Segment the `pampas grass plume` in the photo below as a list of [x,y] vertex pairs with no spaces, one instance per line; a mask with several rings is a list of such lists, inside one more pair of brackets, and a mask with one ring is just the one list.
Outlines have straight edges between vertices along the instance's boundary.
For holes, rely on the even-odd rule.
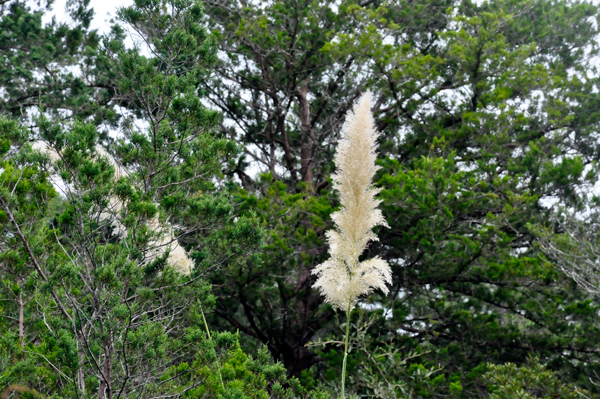
[[[150,241],[145,258],[144,265],[161,256],[167,251],[169,251],[169,256],[167,262],[171,265],[180,273],[186,275],[190,274],[194,266],[193,262],[184,248],[180,245],[175,236],[173,227],[169,222],[161,223],[157,215],[148,222],[148,228],[158,235]],[[107,207],[99,216],[99,220],[111,220],[115,230],[115,234],[119,236],[123,236],[127,230],[119,220],[117,216],[126,204],[116,197],[111,197]],[[98,145],[95,146],[96,155],[107,159],[114,168],[115,172],[113,178],[115,181],[122,177],[130,175],[105,149]],[[32,146],[33,149],[47,155],[52,162],[58,162],[61,158],[59,153],[42,141],[36,141]]]
[[372,186],[372,180],[378,168],[375,164],[378,135],[371,110],[371,94],[366,91],[348,114],[343,129],[343,137],[339,144],[335,158],[336,172],[332,177],[335,189],[339,192],[342,208],[331,216],[336,226],[326,234],[329,245],[330,259],[316,267],[312,272],[319,277],[313,287],[318,289],[325,297],[325,301],[337,308],[348,312],[353,309],[360,297],[379,289],[386,295],[389,291],[386,285],[391,283],[391,270],[387,262],[377,257],[360,262],[359,258],[370,242],[378,239],[371,229],[376,226],[388,226],[378,207],[380,201],[374,198],[380,190]]

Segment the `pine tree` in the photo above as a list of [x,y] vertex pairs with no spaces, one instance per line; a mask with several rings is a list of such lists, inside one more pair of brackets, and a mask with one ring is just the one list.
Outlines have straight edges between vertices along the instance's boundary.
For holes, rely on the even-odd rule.
[[[118,120],[118,116],[111,103],[116,94],[116,86],[115,77],[102,50],[101,38],[96,31],[89,28],[93,15],[93,10],[89,8],[89,0],[69,2],[69,13],[71,21],[61,21],[53,20],[45,26],[42,21],[45,12],[53,6],[51,1],[39,3],[37,8],[28,2],[8,0],[0,4],[0,84],[2,100],[0,104],[0,114],[26,120],[31,123],[31,119],[41,107],[48,114],[64,120],[72,117],[91,118],[98,124],[104,123],[113,124]],[[116,25],[111,36],[118,41],[123,39],[122,32]]]
[[[216,69],[218,77],[209,88],[209,96],[231,122],[222,131],[247,143],[236,173],[245,187],[240,192],[240,214],[255,209],[271,231],[262,261],[227,276],[213,275],[212,282],[224,284],[217,310],[223,324],[247,333],[250,342],[263,342],[296,375],[316,364],[306,376],[338,380],[343,355],[334,344],[319,351],[320,359],[305,344],[337,332],[333,310],[319,301],[310,270],[327,259],[325,236],[334,198],[328,177],[333,171],[333,145],[339,137],[343,116],[360,90],[372,90],[376,125],[381,134],[382,167],[374,183],[381,188],[382,212],[390,227],[377,231],[380,241],[371,245],[365,257],[378,256],[389,261],[394,275],[389,297],[372,296],[372,311],[356,310],[369,315],[387,313],[370,329],[372,353],[389,344],[398,350],[397,357],[412,357],[406,369],[384,368],[379,381],[412,381],[411,369],[443,367],[434,385],[412,385],[421,395],[477,397],[482,392],[475,378],[482,362],[522,362],[531,352],[572,381],[596,390],[586,378],[596,378],[598,347],[591,317],[598,305],[540,253],[532,226],[543,225],[556,235],[552,221],[553,204],[579,210],[590,185],[596,181],[598,80],[589,56],[597,54],[597,7],[583,2],[543,1],[515,1],[481,3],[444,1],[424,2],[337,2],[335,7],[328,3],[272,1],[262,7],[230,1],[210,1],[206,7],[226,52]],[[265,172],[254,179],[248,164]],[[372,363],[366,355],[350,368]],[[369,387],[356,387],[369,396]]]
[[[263,357],[251,362],[216,386],[211,379],[226,364],[214,359],[236,355],[235,335],[215,333],[209,338],[202,311],[210,311],[213,301],[208,284],[201,278],[208,268],[218,268],[226,260],[242,260],[261,239],[261,232],[249,216],[233,220],[232,209],[220,180],[221,170],[238,151],[235,144],[215,136],[214,128],[221,116],[201,105],[199,83],[214,61],[214,41],[202,26],[203,14],[201,5],[194,1],[153,3],[140,2],[119,11],[120,17],[135,29],[143,29],[152,56],[142,56],[139,49],[127,49],[120,38],[104,38],[101,51],[118,84],[119,102],[133,111],[138,120],[123,117],[119,135],[108,140],[101,135],[95,119],[80,115],[61,121],[41,103],[32,127],[2,118],[2,163],[0,194],[3,293],[14,294],[16,299],[1,309],[7,331],[2,347],[10,361],[0,369],[0,386],[22,385],[50,396],[111,398],[137,396],[181,395],[205,385],[197,398],[239,390],[244,368],[253,366],[259,380],[242,386],[244,395],[259,389],[261,394],[287,381],[280,366],[272,365]],[[169,255],[177,249],[195,266],[183,274]],[[147,123],[147,127],[137,127],[136,122]],[[163,247],[176,241],[169,251]],[[14,317],[24,309],[24,317]],[[272,369],[266,378],[264,369]]]

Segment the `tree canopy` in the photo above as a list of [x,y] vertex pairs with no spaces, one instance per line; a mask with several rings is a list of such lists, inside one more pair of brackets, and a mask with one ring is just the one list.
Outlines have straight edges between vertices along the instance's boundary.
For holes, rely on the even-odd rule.
[[[581,0],[393,0],[389,1],[229,0],[135,0],[132,6],[118,9],[116,22],[107,35],[91,30],[94,3],[85,0],[68,2],[71,21],[41,22],[51,3],[35,5],[17,0],[0,2],[0,330],[0,393],[74,398],[161,397],[336,397],[344,352],[340,332],[352,325],[347,389],[359,397],[445,398],[594,397],[600,393],[598,231],[597,215],[600,148],[600,76],[597,71],[599,6]],[[315,287],[314,268],[328,259],[326,234],[341,203],[333,184],[334,158],[346,113],[366,90],[372,91],[374,123],[379,133],[376,181],[382,214],[388,225],[374,228],[379,240],[370,244],[361,260],[379,257],[391,265],[392,279],[388,296],[378,292],[360,300],[348,317],[327,304]]]

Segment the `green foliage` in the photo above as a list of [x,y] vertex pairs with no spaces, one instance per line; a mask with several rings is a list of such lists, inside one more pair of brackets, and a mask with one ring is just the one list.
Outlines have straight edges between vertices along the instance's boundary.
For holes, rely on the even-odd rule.
[[[297,383],[284,377],[282,366],[271,365],[264,353],[255,361],[245,356],[230,333],[216,334],[218,350],[212,339],[204,335],[203,310],[214,305],[209,286],[201,277],[206,270],[218,268],[224,261],[241,265],[263,237],[252,215],[235,219],[221,172],[240,149],[231,141],[216,137],[214,130],[221,115],[201,105],[199,83],[214,60],[214,41],[202,26],[202,6],[193,1],[153,3],[140,2],[119,12],[124,21],[147,35],[151,57],[141,56],[139,49],[125,49],[118,35],[104,38],[103,58],[109,64],[125,109],[118,138],[111,138],[99,133],[98,120],[75,117],[58,122],[54,113],[44,113],[34,118],[35,128],[26,128],[13,121],[2,119],[0,125],[3,163],[0,172],[0,203],[2,211],[1,252],[2,327],[7,331],[0,346],[7,358],[0,371],[0,388],[22,385],[51,397],[98,397],[184,395],[211,384],[214,375],[225,374],[227,391],[217,392],[224,397],[256,397],[256,389],[285,397],[302,393]],[[174,243],[196,250],[196,264],[192,273],[177,272],[171,253]],[[147,128],[138,128],[130,113],[146,124]],[[188,257],[180,246],[179,261]]]
[[525,365],[520,366],[510,363],[502,365],[488,365],[489,370],[484,376],[485,381],[489,384],[491,393],[488,398],[495,399],[502,399],[517,398],[521,399],[538,398],[542,398],[547,399],[556,397],[565,398],[584,398],[589,397],[587,392],[580,389],[569,384],[564,384],[555,373],[549,370],[535,358],[529,357]]
[[[211,281],[224,287],[216,310],[223,327],[238,329],[263,344],[295,375],[304,375],[308,384],[340,374],[340,360],[329,349],[317,354],[306,349],[305,343],[336,335],[333,311],[313,292],[311,270],[326,258],[324,236],[337,200],[330,192],[331,157],[344,114],[359,93],[370,88],[376,100],[373,109],[382,137],[378,183],[384,217],[391,226],[376,232],[380,240],[369,248],[366,258],[377,255],[391,263],[395,280],[389,297],[375,296],[372,301],[389,316],[370,331],[373,354],[382,342],[395,348],[400,359],[423,353],[399,369],[384,367],[387,381],[400,381],[422,397],[483,397],[479,379],[482,364],[522,363],[529,353],[539,357],[568,381],[596,393],[599,344],[594,319],[583,315],[597,312],[598,300],[579,288],[541,253],[531,226],[542,226],[557,235],[552,215],[557,206],[581,211],[587,207],[590,184],[597,182],[597,134],[600,123],[597,68],[587,58],[598,54],[597,6],[582,2],[513,0],[478,3],[467,1],[344,1],[340,2],[274,1],[262,4],[217,0],[208,2],[207,11],[225,54],[216,66],[216,79],[206,83],[208,96],[230,122],[222,131],[247,145],[235,171],[243,186],[238,214],[254,209],[269,233],[262,258],[249,268],[211,276]],[[439,370],[428,383],[410,385],[410,367]],[[370,395],[373,388],[356,380],[355,392]],[[357,372],[363,371],[370,358],[364,352],[357,360]],[[268,173],[268,178],[252,176],[248,163]]]
[[203,376],[205,383],[197,388],[188,392],[184,397],[188,398],[220,398],[224,399],[233,398],[298,398],[302,397],[311,398],[326,398],[324,394],[318,391],[306,391],[295,378],[287,379],[285,367],[279,363],[272,363],[267,348],[262,348],[258,350],[255,357],[245,354],[239,346],[239,336],[224,332],[213,335],[217,347],[226,348],[226,353],[218,358],[220,372],[222,376],[225,389],[221,386],[220,379],[213,368],[206,366],[210,363],[205,360],[197,373]]
[[[72,21],[42,24],[44,9],[11,0],[0,6],[0,264],[0,390],[18,385],[48,397],[160,396],[244,398],[325,396],[307,389],[321,388],[335,396],[342,364],[339,344],[330,340],[344,323],[313,289],[312,269],[327,257],[324,236],[339,201],[331,190],[332,156],[345,112],[364,89],[373,91],[381,151],[377,178],[383,213],[391,227],[377,230],[379,239],[364,256],[385,258],[393,268],[392,293],[360,304],[350,319],[354,331],[348,388],[360,396],[431,398],[540,397],[598,395],[598,299],[562,272],[573,259],[547,253],[546,243],[595,263],[595,242],[585,235],[598,224],[584,222],[569,239],[556,210],[585,211],[599,205],[589,190],[598,180],[599,78],[591,59],[598,55],[598,6],[584,2],[560,0],[507,0],[475,3],[467,0],[355,1],[274,0],[266,2],[166,0],[141,0],[119,11],[120,20],[142,39],[141,48],[126,48],[124,29],[116,25],[106,37],[89,30],[91,12],[86,1],[67,2]],[[177,273],[169,252],[158,249],[163,238],[184,249],[195,266],[190,276]],[[206,335],[202,308],[213,336]]]
[[[93,118],[98,123],[106,122],[114,123],[118,117],[113,108],[114,103],[109,104],[115,94],[114,76],[107,64],[107,60],[101,49],[101,40],[97,32],[88,29],[94,10],[88,9],[89,1],[69,1],[69,12],[72,22],[54,20],[45,26],[42,22],[44,8],[32,9],[28,2],[16,1],[3,2],[0,12],[0,87],[3,93],[0,105],[0,114],[13,116],[19,118],[28,118],[34,115],[33,110],[44,109],[57,117],[74,116],[85,118]],[[122,35],[118,27],[114,32],[115,37],[122,39]],[[50,8],[52,1],[37,3]]]
[[[332,308],[327,308],[309,318],[308,313],[318,301],[318,295],[306,295],[305,286],[290,286],[287,282],[291,276],[287,275],[287,266],[292,265],[299,268],[306,264],[323,260],[322,255],[311,249],[320,243],[320,238],[328,224],[325,220],[333,210],[327,196],[318,196],[307,191],[292,193],[289,186],[281,182],[272,182],[272,175],[266,174],[261,177],[265,190],[265,195],[261,196],[241,190],[237,192],[234,201],[239,204],[238,213],[242,216],[255,214],[258,219],[263,221],[263,229],[268,232],[261,252],[250,259],[247,264],[238,266],[232,265],[222,273],[212,274],[212,282],[220,287],[215,314],[229,321],[246,334],[256,338],[269,348],[271,352],[281,359],[288,370],[305,368],[316,360],[313,354],[303,346],[311,338],[307,334],[301,346],[294,342],[293,334],[300,330],[308,331],[320,329],[333,315]],[[272,305],[280,300],[282,295],[290,304],[294,301],[306,301],[306,308],[296,313],[285,312],[281,323],[271,323],[266,320],[274,320]],[[261,323],[269,323],[269,334],[287,338],[280,341],[272,342],[260,327]],[[298,364],[287,363],[289,354],[300,352],[305,355]],[[244,303],[253,303],[252,308],[245,309],[246,315],[240,313],[239,297],[245,298]],[[247,326],[241,323],[244,317],[255,317],[260,324]],[[308,270],[302,270],[302,277],[307,285],[310,275]],[[247,343],[251,346],[257,347],[256,343]]]

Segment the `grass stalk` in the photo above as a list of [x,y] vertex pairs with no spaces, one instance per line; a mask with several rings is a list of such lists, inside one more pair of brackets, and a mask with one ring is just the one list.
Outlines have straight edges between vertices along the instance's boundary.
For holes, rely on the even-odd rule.
[[345,384],[346,368],[348,352],[349,341],[350,325],[350,305],[349,305],[346,312],[347,319],[346,324],[345,346],[344,351],[343,366],[342,370],[341,383],[341,393],[342,391],[341,399],[345,399]]
[[[200,303],[200,308],[203,320],[205,327],[209,340],[213,342],[213,346],[214,344],[216,346],[211,336],[210,331],[208,327],[207,322],[205,318],[205,314],[204,314],[202,305]],[[220,380],[221,385],[223,389],[225,392],[225,388],[221,372],[220,363],[217,356],[216,360],[217,370]]]

